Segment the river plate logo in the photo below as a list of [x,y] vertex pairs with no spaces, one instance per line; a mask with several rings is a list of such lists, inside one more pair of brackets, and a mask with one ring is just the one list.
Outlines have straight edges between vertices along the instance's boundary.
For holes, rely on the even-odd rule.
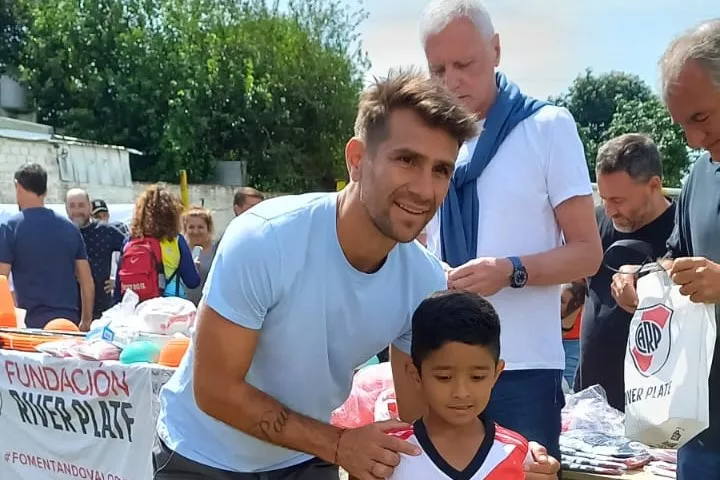
[[630,332],[628,347],[637,371],[645,377],[653,376],[663,368],[668,360],[671,348],[671,336],[670,327],[673,311],[664,305],[658,304],[638,311],[634,314],[641,318],[634,332]]

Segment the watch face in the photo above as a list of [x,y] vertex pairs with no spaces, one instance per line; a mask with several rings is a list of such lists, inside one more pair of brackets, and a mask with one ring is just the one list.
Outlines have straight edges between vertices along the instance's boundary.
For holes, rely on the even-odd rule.
[[513,274],[513,282],[514,286],[519,287],[521,287],[525,285],[527,281],[527,274],[525,271],[521,270],[516,270]]

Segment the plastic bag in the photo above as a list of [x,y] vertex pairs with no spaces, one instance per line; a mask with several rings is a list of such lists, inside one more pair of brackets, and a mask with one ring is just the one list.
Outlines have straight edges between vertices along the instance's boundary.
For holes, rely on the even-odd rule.
[[196,312],[196,307],[191,301],[177,297],[159,297],[147,300],[139,304],[135,311],[141,323],[141,331],[151,333],[170,335],[176,333],[181,333],[186,335],[190,335],[195,322]]
[[358,371],[353,380],[353,384],[350,395],[343,405],[334,411],[331,416],[331,424],[343,428],[354,428],[370,424],[376,421],[376,403],[379,399],[382,410],[377,413],[382,417],[391,414],[392,409],[391,405],[394,398],[394,388],[390,364],[387,362],[368,366]]
[[117,346],[109,342],[99,339],[91,340],[75,345],[70,348],[70,353],[73,357],[85,360],[95,361],[118,360],[122,350]]
[[626,406],[625,433],[627,437],[654,447],[669,448],[679,448],[709,426],[709,392],[708,381],[716,337],[715,306],[691,302],[687,296],[682,295],[665,270],[648,274],[639,279],[637,285],[639,305],[631,321],[625,360],[625,386]]
[[124,293],[121,301],[102,313],[101,319],[95,321],[91,324],[91,328],[98,324],[104,325],[110,322],[125,326],[136,323],[136,308],[139,302],[139,297],[133,290],[126,290]]
[[71,352],[72,348],[79,344],[83,343],[83,339],[79,338],[70,338],[72,339],[55,340],[43,343],[36,346],[35,349],[40,352],[45,353],[54,357],[63,358],[67,358],[72,356]]
[[624,414],[608,404],[605,390],[599,385],[594,385],[586,389],[566,397],[566,404],[562,411],[562,431],[577,430],[583,430],[603,433],[611,436],[620,437],[624,436]]
[[394,388],[388,388],[379,394],[375,402],[373,413],[373,418],[375,422],[393,419],[398,419],[398,411],[396,397]]
[[138,303],[139,299],[138,295],[131,290],[126,290],[124,294],[121,302],[108,309],[102,314],[101,318],[92,322],[91,326],[86,338],[90,340],[100,339],[114,344],[122,348],[136,340],[141,328],[141,324],[135,313],[135,309]]

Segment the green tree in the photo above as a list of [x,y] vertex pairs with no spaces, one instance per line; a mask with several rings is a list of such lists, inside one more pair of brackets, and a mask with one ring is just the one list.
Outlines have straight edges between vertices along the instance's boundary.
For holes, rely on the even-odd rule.
[[192,181],[211,180],[215,161],[246,160],[252,183],[259,188],[290,192],[331,187],[342,170],[342,145],[352,130],[356,100],[367,64],[357,41],[356,28],[364,15],[335,0],[291,1],[286,8],[260,0],[92,0],[60,2],[49,0],[19,0],[32,9],[29,39],[21,54],[22,75],[37,103],[40,119],[71,135],[137,148],[146,154],[132,162],[134,178],[142,180],[176,180],[179,169],[187,169]]
[[559,105],[567,108],[573,115],[578,125],[581,138],[585,147],[588,163],[594,179],[594,167],[596,154],[599,147],[606,139],[606,132],[610,125],[619,104],[632,100],[644,101],[653,97],[651,89],[637,76],[621,72],[613,72],[595,76],[591,70],[587,69],[584,74],[577,77],[566,92],[561,95],[550,100]]
[[595,181],[595,163],[597,152],[601,144],[618,135],[626,133],[647,133],[659,146],[663,155],[666,186],[677,186],[687,170],[689,161],[688,153],[681,130],[673,124],[663,104],[649,86],[637,76],[622,72],[614,72],[596,75],[589,68],[584,74],[576,78],[566,93],[549,100],[569,109],[578,124],[578,130],[584,146],[591,177]]
[[20,4],[14,0],[0,0],[0,75],[7,73],[15,76],[15,69],[18,65],[20,49],[25,35],[25,27],[26,13]]

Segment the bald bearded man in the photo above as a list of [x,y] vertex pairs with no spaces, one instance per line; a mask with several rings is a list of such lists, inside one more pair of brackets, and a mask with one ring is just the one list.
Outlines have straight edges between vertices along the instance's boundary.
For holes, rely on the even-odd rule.
[[79,227],[84,241],[95,287],[94,303],[92,310],[94,319],[100,318],[103,312],[113,305],[113,297],[105,288],[106,283],[110,276],[113,251],[121,252],[126,236],[117,228],[111,224],[99,222],[92,218],[92,207],[87,191],[80,188],[75,188],[68,191],[66,197],[66,212],[71,221]]

